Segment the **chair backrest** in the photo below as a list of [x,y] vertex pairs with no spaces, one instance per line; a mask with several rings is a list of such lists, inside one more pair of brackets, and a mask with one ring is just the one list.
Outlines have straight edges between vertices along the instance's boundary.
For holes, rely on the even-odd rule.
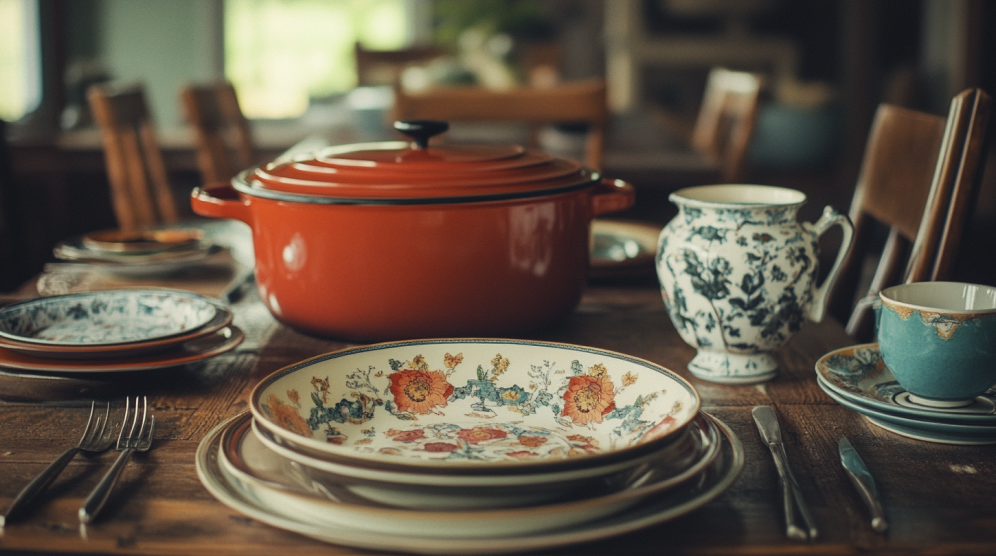
[[427,62],[445,55],[446,51],[442,48],[431,46],[415,46],[403,49],[386,51],[372,50],[367,50],[359,43],[355,43],[354,49],[358,80],[358,86],[393,85],[397,83],[403,70],[408,66],[413,64]]
[[129,230],[162,223],[174,222],[179,218],[168,180],[161,152],[147,106],[143,87],[139,85],[118,86],[113,84],[92,85],[88,91],[88,100],[96,122],[101,130],[108,176],[111,186],[113,207],[120,229]]
[[519,122],[537,125],[564,123],[587,123],[588,127],[583,164],[598,171],[601,167],[606,125],[608,118],[605,82],[600,80],[579,82],[567,82],[548,87],[518,87],[508,90],[494,90],[478,87],[440,87],[418,92],[406,92],[399,87],[396,91],[393,115],[394,120],[427,119],[479,122]]
[[905,276],[905,282],[950,279],[953,271],[961,236],[982,182],[988,143],[992,137],[988,131],[993,109],[993,98],[981,89],[974,88],[963,91],[952,100],[941,150],[918,234],[913,245],[909,264]]
[[188,121],[192,127],[197,148],[197,163],[204,183],[226,182],[239,172],[254,164],[256,155],[248,123],[240,108],[235,89],[229,81],[210,84],[187,85],[181,91],[181,99]]
[[[847,320],[847,332],[859,341],[871,341],[874,331],[872,305],[880,289],[903,282],[950,279],[961,231],[967,218],[967,208],[981,178],[982,154],[991,107],[989,96],[974,88],[955,97],[948,119],[934,115],[885,104],[879,106],[869,136],[850,211],[855,230],[853,248],[841,271],[831,301],[831,311],[838,318]],[[873,220],[890,228],[866,295],[855,301],[874,235]]]
[[9,221],[10,207],[8,197],[15,187],[15,179],[12,167],[10,148],[6,136],[6,122],[0,118],[0,293],[12,290],[18,285],[16,276],[19,265],[15,264],[15,243]]
[[742,182],[746,172],[747,151],[756,122],[763,82],[761,77],[753,73],[729,70],[722,68],[713,68],[709,74],[702,102],[691,136],[691,147],[720,165],[722,179],[728,182]]

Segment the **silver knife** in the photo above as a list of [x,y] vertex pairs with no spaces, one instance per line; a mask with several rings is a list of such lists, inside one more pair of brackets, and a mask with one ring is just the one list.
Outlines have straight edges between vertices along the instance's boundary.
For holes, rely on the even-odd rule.
[[843,466],[852,482],[871,512],[872,516],[871,526],[876,532],[885,532],[889,526],[880,502],[875,482],[870,472],[847,438],[841,437],[839,441],[839,452]]
[[[818,535],[818,530],[799,489],[798,484],[790,468],[781,435],[779,423],[771,406],[755,406],[752,411],[753,418],[763,439],[771,452],[782,483],[783,495],[783,504],[786,522],[786,533],[788,537],[797,540],[815,539]],[[795,514],[793,508],[793,499],[805,523],[806,529],[801,528],[795,524]]]

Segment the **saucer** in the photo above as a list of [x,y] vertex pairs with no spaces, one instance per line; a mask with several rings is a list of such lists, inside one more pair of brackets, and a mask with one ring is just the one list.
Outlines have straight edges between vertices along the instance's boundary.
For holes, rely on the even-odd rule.
[[278,513],[226,474],[218,461],[222,434],[236,417],[216,426],[202,441],[197,450],[196,465],[199,479],[208,491],[225,505],[261,522],[329,543],[365,549],[440,555],[447,554],[495,554],[542,550],[605,539],[669,521],[702,507],[728,490],[739,476],[744,464],[744,451],[741,442],[729,427],[717,419],[710,417],[721,432],[721,452],[715,461],[695,480],[688,481],[658,496],[651,497],[616,514],[578,527],[569,527],[520,535],[464,538],[436,535],[429,528],[417,535],[400,533],[390,528],[373,533],[347,526],[331,527]]
[[996,394],[991,389],[985,396],[979,396],[971,405],[955,408],[938,408],[918,404],[910,399],[910,395],[896,380],[892,372],[882,360],[877,344],[872,343],[847,347],[832,351],[819,359],[815,366],[818,376],[826,386],[839,396],[859,405],[871,408],[879,412],[922,420],[981,426],[996,426]]
[[963,445],[973,445],[996,444],[996,426],[972,425],[948,423],[902,416],[893,414],[865,405],[859,404],[840,395],[821,377],[817,378],[818,383],[827,395],[842,405],[861,414],[873,424],[891,432],[914,439],[937,443]]

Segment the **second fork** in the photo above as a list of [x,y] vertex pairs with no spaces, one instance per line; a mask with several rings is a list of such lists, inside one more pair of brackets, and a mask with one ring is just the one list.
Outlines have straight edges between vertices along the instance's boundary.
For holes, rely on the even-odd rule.
[[79,510],[79,520],[83,523],[90,523],[104,506],[123,469],[134,451],[145,451],[150,448],[155,429],[155,416],[148,416],[148,408],[147,397],[143,397],[143,407],[141,413],[141,422],[139,418],[138,397],[135,401],[134,413],[131,417],[131,426],[128,428],[129,414],[129,401],[126,397],[125,413],[122,421],[122,425],[117,444],[117,450],[121,452],[119,456],[112,467],[98,484]]

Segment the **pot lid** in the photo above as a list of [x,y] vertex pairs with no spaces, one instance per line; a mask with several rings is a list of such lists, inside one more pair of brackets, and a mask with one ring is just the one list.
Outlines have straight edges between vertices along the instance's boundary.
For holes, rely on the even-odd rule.
[[395,128],[414,138],[412,143],[400,141],[355,144],[331,147],[290,161],[272,163],[243,172],[232,181],[236,189],[251,195],[287,200],[328,203],[411,203],[477,201],[547,195],[587,187],[599,179],[599,175],[582,167],[575,161],[557,158],[543,152],[514,145],[468,145],[428,146],[428,138],[449,128],[447,123],[433,121],[395,122]]

